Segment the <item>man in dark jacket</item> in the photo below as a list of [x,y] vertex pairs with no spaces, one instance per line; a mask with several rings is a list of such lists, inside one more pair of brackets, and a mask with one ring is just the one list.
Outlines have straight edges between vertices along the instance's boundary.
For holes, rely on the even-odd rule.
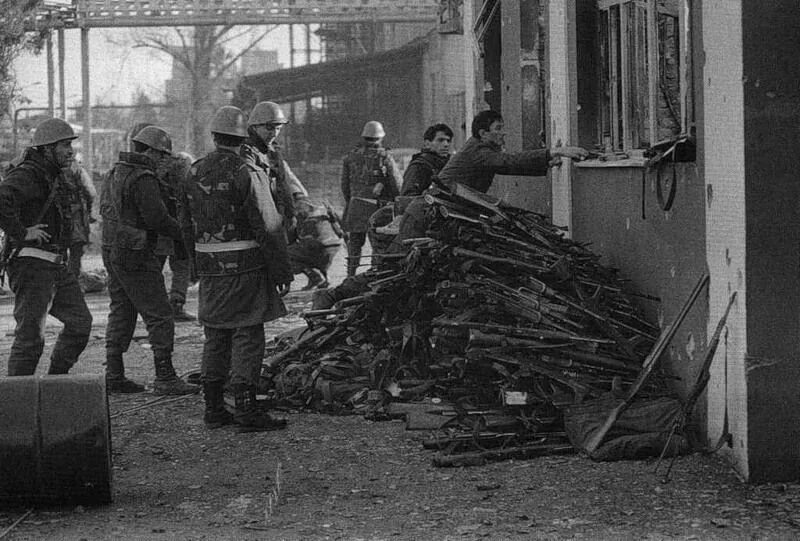
[[161,395],[182,395],[199,391],[199,387],[185,383],[176,375],[172,362],[174,339],[174,321],[161,270],[163,265],[155,252],[158,235],[165,235],[177,241],[182,241],[182,230],[178,223],[168,212],[156,173],[160,165],[171,156],[172,147],[171,140],[164,130],[155,126],[146,126],[132,138],[134,152],[120,152],[120,159],[109,174],[101,196],[102,234],[102,253],[104,264],[108,272],[108,289],[110,305],[106,334],[106,380],[110,392],[132,393],[144,391],[143,386],[125,378],[123,355],[128,349],[135,330],[137,315],[141,314],[146,326],[154,358],[155,374],[153,393]]
[[393,202],[398,193],[401,180],[398,169],[390,153],[381,145],[386,132],[380,122],[369,120],[362,129],[362,142],[347,154],[343,160],[341,176],[341,187],[346,205],[343,220],[343,229],[348,233],[347,246],[348,250],[347,271],[348,276],[354,276],[360,263],[362,249],[366,241],[370,216],[382,206]]
[[504,151],[504,122],[501,114],[497,111],[487,110],[477,114],[473,120],[471,127],[472,136],[461,150],[451,158],[439,173],[438,178],[443,185],[450,187],[455,183],[459,183],[484,193],[488,191],[496,174],[510,175],[539,176],[545,175],[552,160],[561,158],[584,159],[589,153],[583,148],[570,146],[531,150],[511,153]]
[[419,196],[431,185],[432,179],[444,166],[450,158],[450,147],[453,135],[452,129],[445,124],[436,124],[427,128],[423,136],[423,146],[420,152],[413,156],[403,175],[403,183],[400,195],[405,196]]
[[239,154],[247,133],[243,112],[236,107],[224,106],[217,111],[210,125],[216,149],[192,165],[188,181],[188,209],[194,225],[194,250],[197,273],[200,279],[199,320],[203,324],[206,338],[202,358],[202,378],[205,401],[204,423],[211,429],[235,422],[241,432],[275,430],[286,426],[285,420],[272,418],[256,404],[256,391],[265,350],[264,323],[287,314],[281,298],[288,292],[293,277],[289,264],[281,218],[277,211],[266,175],[262,169],[249,166]]
[[64,324],[53,349],[48,374],[66,374],[86,347],[91,330],[92,319],[76,277],[67,269],[67,254],[72,234],[72,205],[80,195],[63,179],[63,170],[71,165],[73,160],[72,141],[77,137],[68,123],[58,119],[48,119],[37,125],[31,146],[21,164],[12,169],[0,185],[0,227],[9,237],[10,260],[8,266],[10,286],[15,295],[14,315],[16,320],[15,336],[8,359],[8,376],[33,375],[44,348],[44,325],[48,313]]

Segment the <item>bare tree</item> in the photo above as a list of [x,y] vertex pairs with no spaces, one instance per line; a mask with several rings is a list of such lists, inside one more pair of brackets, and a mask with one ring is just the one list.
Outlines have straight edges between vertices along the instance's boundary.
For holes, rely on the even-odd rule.
[[40,26],[37,31],[26,32],[26,22],[31,21],[39,2],[38,0],[0,0],[0,117],[8,113],[12,104],[18,97],[18,89],[13,68],[14,62],[23,51],[28,50],[36,53],[40,52],[51,29],[46,26]]
[[177,109],[184,114],[187,147],[192,154],[197,155],[203,151],[207,137],[206,124],[214,109],[219,104],[214,103],[213,93],[225,76],[238,60],[266,37],[276,26],[270,26],[249,39],[244,46],[234,51],[227,48],[231,42],[253,32],[249,29],[228,25],[220,26],[177,27],[170,32],[155,32],[135,37],[133,46],[153,49],[167,54],[176,62],[184,68],[188,76],[189,86],[185,101]]

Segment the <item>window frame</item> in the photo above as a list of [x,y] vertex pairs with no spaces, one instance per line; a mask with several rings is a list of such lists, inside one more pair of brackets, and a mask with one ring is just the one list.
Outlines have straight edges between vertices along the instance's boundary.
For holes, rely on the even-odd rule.
[[662,101],[669,110],[669,98],[659,96],[663,91],[660,67],[664,58],[660,49],[662,44],[659,34],[659,18],[663,16],[675,18],[675,45],[680,111],[674,120],[680,134],[693,132],[693,84],[691,54],[692,47],[690,17],[691,0],[597,0],[598,15],[597,44],[599,55],[599,80],[597,142],[604,152],[623,152],[636,155],[665,138],[659,136],[659,112]]

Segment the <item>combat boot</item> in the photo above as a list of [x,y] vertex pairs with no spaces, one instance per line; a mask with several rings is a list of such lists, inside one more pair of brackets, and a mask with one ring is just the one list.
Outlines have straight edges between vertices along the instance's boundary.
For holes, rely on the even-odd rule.
[[176,374],[170,357],[164,358],[155,358],[155,364],[156,378],[153,385],[153,394],[160,395],[179,395],[194,394],[200,392],[200,386],[189,384],[180,379]]
[[216,429],[229,424],[233,423],[233,415],[225,409],[223,386],[223,381],[203,382],[203,391],[205,403],[204,422],[205,426],[210,429]]
[[145,387],[125,377],[123,359],[121,353],[107,353],[106,368],[106,376],[105,374],[107,392],[113,394],[119,393],[124,394],[139,393],[144,392]]
[[185,303],[177,300],[174,300],[170,302],[172,308],[173,316],[173,320],[177,322],[192,322],[196,321],[196,317],[192,314],[186,312],[184,307]]
[[233,421],[237,426],[237,432],[241,433],[256,432],[261,432],[284,429],[287,423],[285,419],[277,419],[273,418],[266,412],[258,408],[256,398],[256,394],[253,388],[235,391],[232,396],[233,402]]

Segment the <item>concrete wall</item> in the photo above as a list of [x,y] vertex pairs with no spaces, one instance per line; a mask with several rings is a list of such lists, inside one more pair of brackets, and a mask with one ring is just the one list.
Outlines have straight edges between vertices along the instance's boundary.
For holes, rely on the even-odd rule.
[[[581,242],[592,242],[590,249],[601,256],[603,264],[619,269],[621,277],[630,280],[629,290],[661,298],[660,303],[639,298],[637,303],[652,322],[664,327],[674,320],[696,283],[705,272],[705,192],[701,177],[694,163],[676,164],[678,182],[674,204],[669,212],[662,211],[657,202],[655,173],[646,174],[644,195],[642,191],[643,168],[639,167],[578,167],[573,184],[573,238]],[[682,380],[675,382],[675,390],[684,397],[695,378],[696,370],[705,350],[707,310],[707,297],[702,294],[672,341],[662,365]]]

